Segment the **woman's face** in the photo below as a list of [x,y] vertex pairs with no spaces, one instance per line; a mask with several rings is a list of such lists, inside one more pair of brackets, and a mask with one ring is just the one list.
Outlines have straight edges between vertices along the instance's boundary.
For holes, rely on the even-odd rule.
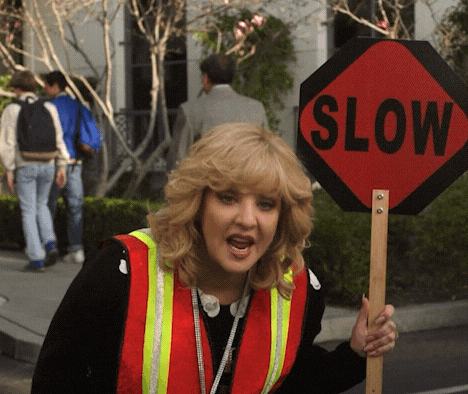
[[225,272],[236,274],[242,274],[247,273],[267,250],[275,235],[281,209],[281,201],[278,196],[264,195],[253,192],[248,189],[232,189],[219,192],[210,190],[206,193],[203,204],[201,223],[202,231],[206,245],[207,251],[213,263]]

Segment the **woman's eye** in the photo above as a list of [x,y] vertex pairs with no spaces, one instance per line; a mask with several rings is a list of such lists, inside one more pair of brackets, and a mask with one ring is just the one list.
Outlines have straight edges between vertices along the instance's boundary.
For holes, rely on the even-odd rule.
[[258,205],[263,210],[270,210],[275,208],[276,206],[276,201],[272,199],[267,199],[265,200],[261,200]]
[[228,193],[219,193],[218,192],[217,197],[222,203],[229,204],[235,201],[235,199],[233,195]]

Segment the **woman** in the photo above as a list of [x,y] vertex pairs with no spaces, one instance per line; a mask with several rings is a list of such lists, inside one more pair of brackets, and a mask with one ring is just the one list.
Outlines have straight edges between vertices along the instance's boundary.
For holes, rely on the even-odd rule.
[[320,284],[314,274],[305,268],[301,253],[312,226],[311,185],[294,153],[282,139],[259,127],[248,124],[227,124],[215,128],[195,144],[190,155],[171,173],[165,190],[167,202],[164,207],[148,216],[151,231],[140,231],[105,242],[87,261],[68,291],[52,322],[40,355],[34,377],[32,393],[78,392],[97,393],[268,393],[294,393],[305,387],[316,393],[339,393],[365,379],[366,355],[379,356],[393,349],[396,333],[392,319],[393,307],[388,305],[377,320],[379,330],[367,333],[368,302],[365,298],[350,340],[339,345],[335,351],[329,352],[312,343],[319,332],[324,305]]

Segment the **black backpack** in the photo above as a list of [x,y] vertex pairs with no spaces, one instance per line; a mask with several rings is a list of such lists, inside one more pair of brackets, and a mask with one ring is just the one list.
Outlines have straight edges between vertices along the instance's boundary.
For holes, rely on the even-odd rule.
[[21,106],[17,122],[17,138],[19,149],[24,160],[42,160],[47,161],[56,157],[58,154],[56,143],[56,132],[52,116],[44,104],[47,100],[39,99],[34,101],[30,96],[25,101],[21,100],[14,101]]

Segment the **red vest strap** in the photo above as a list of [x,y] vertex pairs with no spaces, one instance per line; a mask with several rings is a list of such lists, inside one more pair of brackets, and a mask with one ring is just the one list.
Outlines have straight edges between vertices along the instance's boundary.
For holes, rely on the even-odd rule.
[[[232,394],[241,394],[252,391],[252,387],[259,387],[258,394],[262,389],[268,373],[271,341],[271,324],[270,291],[262,290],[257,290],[252,300],[236,364],[236,371],[232,389]],[[302,333],[302,323],[304,316],[307,293],[307,276],[304,270],[294,278],[295,288],[291,302],[290,320],[285,359],[280,379],[273,387],[273,391],[279,386],[291,369],[296,356]],[[264,311],[270,311],[267,316]]]
[[[194,333],[195,332],[192,305],[191,290],[181,283],[175,274],[173,310],[172,342],[170,363],[168,381],[168,394],[177,394],[190,392],[201,393],[201,388],[199,376],[196,345]],[[206,330],[203,319],[200,319],[204,360],[206,386],[211,387],[214,379],[211,352]]]
[[255,292],[248,313],[248,318],[245,323],[245,327],[240,346],[235,367],[235,372],[232,390],[232,393],[246,393],[254,387],[258,387],[260,392],[264,385],[269,370],[271,339],[271,323],[270,292],[265,290],[260,290]]
[[[130,288],[127,315],[118,376],[117,392],[120,394],[142,394],[142,374],[143,360],[144,338],[146,315],[148,292],[148,248],[146,244],[135,237],[128,235],[119,235],[114,237],[125,244],[129,253],[130,279]],[[140,384],[135,384],[135,382],[140,382]]]

